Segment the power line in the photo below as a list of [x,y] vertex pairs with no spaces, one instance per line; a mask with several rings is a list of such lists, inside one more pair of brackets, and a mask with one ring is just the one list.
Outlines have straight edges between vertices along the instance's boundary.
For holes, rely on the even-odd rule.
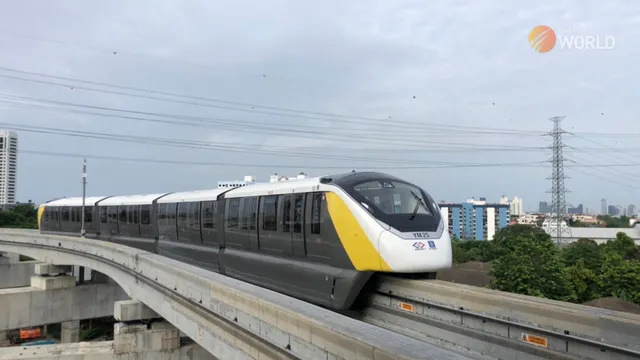
[[376,162],[405,163],[420,164],[445,164],[448,162],[417,160],[397,159],[347,156],[333,156],[321,153],[317,154],[301,153],[293,151],[276,151],[249,149],[240,147],[235,147],[220,145],[216,145],[210,142],[165,138],[159,138],[106,133],[64,129],[38,126],[22,125],[10,123],[4,123],[0,122],[0,125],[9,130],[39,133],[45,134],[97,139],[140,144],[165,146],[206,150],[245,152],[256,154],[285,156],[337,160],[348,160],[353,161]]
[[[179,119],[190,122],[190,126],[199,123],[232,126],[236,126],[249,125],[253,128],[260,128],[266,130],[298,132],[303,133],[317,133],[328,129],[327,127],[296,124],[295,125],[283,124],[275,124],[281,126],[286,126],[286,128],[279,128],[265,127],[264,122],[260,122],[244,120],[191,116],[124,109],[76,103],[57,101],[45,99],[5,94],[0,93],[0,97],[25,101],[31,101],[37,103],[51,104],[91,109],[95,110],[110,111],[123,113]],[[471,135],[475,137],[486,135],[539,136],[536,134],[515,134],[503,132],[484,132],[464,130],[438,129],[428,129],[429,133],[438,132],[450,132],[447,136],[460,135]],[[0,102],[14,106],[20,106],[31,107],[41,109],[71,112],[73,110],[42,105],[36,105],[25,103],[13,102],[4,100]],[[341,128],[340,132],[351,131],[357,131],[353,135],[364,136],[370,135],[365,130],[371,130],[370,126],[368,129],[348,128]],[[388,127],[379,131],[373,131],[374,135],[383,133],[388,135]],[[100,113],[84,112],[78,112],[73,109],[74,113],[104,115]],[[406,130],[408,134],[417,135],[416,129]],[[298,129],[303,128],[313,129],[313,132]],[[396,133],[402,129],[394,129]],[[406,135],[402,134],[405,139]]]
[[[165,164],[180,165],[212,166],[233,167],[289,168],[303,169],[305,168],[322,169],[346,169],[350,170],[354,167],[349,165],[341,166],[325,166],[301,164],[300,165],[282,164],[266,164],[262,163],[256,164],[246,164],[234,162],[201,162],[178,160],[155,159],[96,155],[69,153],[29,150],[19,150],[18,152],[23,154],[59,157],[67,157],[109,160]],[[397,170],[404,169],[443,169],[466,168],[491,167],[536,167],[542,164],[539,162],[518,162],[516,163],[479,163],[475,164],[451,163],[447,165],[422,166],[379,166],[371,167],[375,169]]]
[[[471,126],[453,125],[445,125],[438,123],[431,123],[384,119],[357,116],[353,116],[324,113],[316,113],[326,116],[339,117],[339,119],[333,118],[323,118],[311,116],[277,113],[252,109],[246,109],[217,105],[172,99],[100,89],[48,81],[5,75],[0,75],[0,77],[16,80],[81,90],[106,93],[162,101],[178,103],[189,105],[209,107],[234,111],[240,111],[260,114],[331,122],[350,123],[372,126],[374,122],[382,126],[389,126],[389,122],[392,120],[394,125],[401,124],[413,126],[430,126],[442,128],[457,129],[493,130],[524,134],[543,134],[539,131]],[[126,88],[147,93],[158,93],[157,91],[145,89],[127,87],[78,79],[58,77],[52,75],[27,72],[26,73],[51,78],[61,78],[81,83],[99,84],[120,89]],[[214,99],[181,95],[181,97],[192,98],[202,101],[207,99],[210,101]],[[301,112],[297,110],[283,108],[271,107],[280,111]],[[25,73],[20,70],[4,68],[0,68],[0,70],[11,71]],[[256,107],[255,105],[245,103],[243,106],[248,106]],[[261,105],[257,107],[266,108]],[[306,113],[314,113],[316,112],[303,112]]]

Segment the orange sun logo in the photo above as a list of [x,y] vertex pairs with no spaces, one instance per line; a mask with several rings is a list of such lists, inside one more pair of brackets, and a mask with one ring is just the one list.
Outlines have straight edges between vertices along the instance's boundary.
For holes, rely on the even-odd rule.
[[534,50],[541,53],[545,53],[553,49],[556,43],[556,35],[554,31],[549,27],[545,25],[540,25],[535,27],[530,31],[528,39],[531,46]]

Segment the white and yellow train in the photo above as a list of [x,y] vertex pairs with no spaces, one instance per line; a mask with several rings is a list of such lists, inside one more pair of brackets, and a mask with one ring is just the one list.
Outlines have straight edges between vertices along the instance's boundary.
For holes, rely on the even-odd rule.
[[[110,241],[152,252],[267,288],[323,306],[339,310],[351,308],[358,296],[377,273],[392,273],[433,280],[437,271],[452,267],[452,253],[450,237],[437,205],[428,193],[417,186],[390,175],[376,172],[353,172],[344,174],[200,191],[124,196],[89,197],[85,199],[85,229],[88,240]],[[38,218],[41,232],[79,236],[81,229],[82,198],[64,198],[45,203],[39,207]]]

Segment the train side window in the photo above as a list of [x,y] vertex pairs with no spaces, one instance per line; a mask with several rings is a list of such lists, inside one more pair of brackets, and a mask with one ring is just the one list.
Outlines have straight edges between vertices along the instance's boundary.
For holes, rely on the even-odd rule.
[[251,206],[249,210],[250,215],[249,216],[249,221],[250,221],[249,225],[249,229],[255,231],[257,228],[257,218],[258,198],[256,197],[252,197],[251,200]]
[[238,228],[239,216],[240,216],[239,212],[240,208],[240,198],[233,198],[229,199],[227,216],[226,219],[226,228],[232,229],[233,228]]
[[262,225],[263,230],[272,231],[277,231],[277,196],[265,196],[263,202],[264,200],[263,211],[263,227]]
[[193,202],[190,204],[189,217],[189,227],[193,230],[199,230],[200,226],[200,202]]
[[103,206],[101,206],[100,208],[99,206],[100,218],[100,222],[103,223],[107,223],[107,208]]
[[188,203],[183,202],[178,204],[178,225],[180,228],[184,228],[188,227],[188,213],[189,203]]
[[127,222],[127,218],[126,207],[124,206],[120,206],[119,209],[119,220],[121,223],[125,223]]
[[92,223],[92,207],[85,207],[85,223]]
[[321,230],[321,209],[322,199],[323,193],[314,193],[312,198],[311,229],[311,234],[320,234]]
[[206,201],[208,202],[203,202],[202,207],[203,218],[202,222],[202,227],[205,228],[210,229],[214,228],[214,223],[215,221],[213,209],[214,202]]
[[150,205],[141,205],[140,208],[140,222],[142,225],[146,225],[150,224]]
[[283,232],[287,233],[291,232],[291,196],[285,195],[282,202],[283,204],[282,217],[282,221],[281,221]]
[[167,213],[165,204],[161,203],[162,204],[158,204],[158,225],[164,226],[167,225]]
[[173,203],[166,203],[165,206],[166,207],[167,221],[166,225],[172,226],[176,224],[177,212],[177,204]]
[[303,194],[297,194],[296,196],[295,194],[294,205],[294,211],[293,215],[294,229],[293,228],[294,233],[301,233],[302,231],[303,208]]
[[48,212],[46,207],[45,209],[43,218],[44,220],[44,222],[49,222],[49,210]]
[[240,227],[240,228],[244,230],[248,230],[249,214],[249,210],[251,206],[252,199],[250,198],[242,198],[241,201]]
[[70,221],[69,207],[63,207],[61,213],[61,221],[66,221],[66,222]]

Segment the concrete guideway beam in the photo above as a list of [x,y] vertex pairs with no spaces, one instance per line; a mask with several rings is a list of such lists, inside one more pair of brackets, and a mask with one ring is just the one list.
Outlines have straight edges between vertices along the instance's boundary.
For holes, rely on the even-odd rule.
[[246,283],[167,258],[108,242],[83,240],[71,237],[43,235],[35,231],[0,229],[0,250],[19,252],[43,261],[55,259],[61,263],[71,263],[92,268],[113,278],[134,299],[140,300],[215,356],[220,358],[287,359],[325,359],[330,358],[387,360],[388,359],[471,359],[466,356],[352,319],[304,302]]
[[[121,287],[115,284],[89,284],[81,286],[75,286],[75,278],[69,277],[73,280],[72,287],[47,289],[30,287],[0,290],[0,331],[25,327],[49,324],[75,320],[82,320],[109,316],[113,316],[114,302],[130,298]],[[56,277],[52,278],[42,278],[50,281],[65,277]]]
[[[382,293],[391,293],[446,308],[461,309],[473,313],[569,335],[600,342],[640,352],[640,315],[603,309],[582,305],[469,286],[438,281],[412,282],[401,279],[386,278],[380,284],[378,290]],[[461,324],[460,316],[455,316],[451,321]],[[561,343],[557,347],[562,348],[567,346]],[[537,334],[546,338],[546,334]]]
[[197,344],[189,344],[171,351],[150,351],[134,353],[118,354],[113,352],[114,345],[114,341],[104,341],[102,342],[88,342],[24,347],[14,347],[0,348],[0,360],[13,360],[17,359],[26,360],[160,360],[217,360]]

